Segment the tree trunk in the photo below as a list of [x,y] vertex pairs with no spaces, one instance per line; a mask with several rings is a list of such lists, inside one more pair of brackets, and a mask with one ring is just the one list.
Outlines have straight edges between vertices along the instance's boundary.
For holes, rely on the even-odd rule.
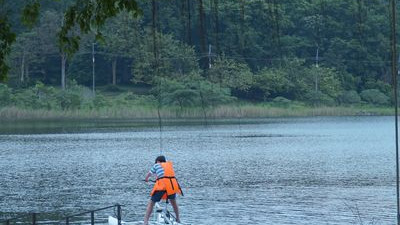
[[198,10],[199,16],[199,32],[200,42],[200,46],[202,53],[205,53],[206,51],[206,41],[205,26],[205,18],[204,14],[203,1],[201,0],[199,0]]
[[[274,8],[273,10],[274,18],[276,33],[279,57],[281,60],[282,58],[282,54],[281,45],[280,34],[279,11],[279,3],[276,2],[276,0],[273,0],[273,4]],[[281,63],[281,61],[279,61],[279,66]]]
[[116,72],[117,64],[117,60],[115,57],[112,62],[112,84],[115,85],[116,85]]
[[218,4],[219,6],[218,0],[214,0],[213,3],[214,3],[213,7],[214,11],[214,29],[215,43],[214,43],[216,47],[216,52],[218,55],[220,51],[219,44],[219,13]]
[[21,61],[21,65],[20,69],[21,75],[20,79],[21,83],[24,83],[25,79],[25,52],[24,50]]
[[28,81],[29,79],[29,63],[25,63],[25,78],[27,79],[24,79]]
[[65,74],[66,68],[66,57],[65,53],[62,53],[61,56],[61,86],[62,90],[65,90],[66,88],[66,72]]
[[186,28],[187,24],[186,23],[186,1],[178,0],[176,2],[177,6],[180,2],[180,15],[179,19],[181,24],[182,24],[182,32],[180,36],[180,40],[184,43],[185,43],[187,39],[186,36]]
[[244,4],[245,6],[244,0],[241,0],[240,3],[240,32],[239,37],[240,53],[243,57],[244,55],[244,25],[245,21],[244,15],[245,17],[244,10]]
[[[201,0],[198,1],[199,24],[199,33],[200,45],[200,49],[201,53],[203,56],[206,55],[206,37],[205,22],[205,18],[203,5],[203,1]],[[200,60],[200,64],[202,65],[202,68],[207,68],[207,62],[206,58],[202,57]]]
[[156,0],[152,0],[152,28],[153,46],[153,52],[155,63],[155,70],[157,74],[158,68],[158,60],[157,43],[157,7]]
[[186,25],[187,31],[187,41],[188,45],[192,45],[191,27],[191,0],[187,0],[187,27]]

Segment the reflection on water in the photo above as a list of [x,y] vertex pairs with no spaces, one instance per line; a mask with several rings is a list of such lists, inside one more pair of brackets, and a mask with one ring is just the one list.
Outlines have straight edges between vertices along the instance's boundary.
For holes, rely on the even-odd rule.
[[363,223],[394,224],[396,220],[394,122],[391,117],[350,117],[324,118],[299,118],[262,120],[246,124],[222,124],[209,126],[195,125],[163,127],[161,143],[164,149],[160,152],[160,134],[157,127],[105,126],[84,128],[52,131],[47,134],[43,128],[38,134],[26,129],[22,134],[13,135],[3,129],[0,138],[0,212],[55,212],[66,213],[103,207],[117,203],[125,205],[123,215],[126,220],[142,220],[151,187],[142,181],[155,158],[161,152],[174,162],[177,175],[182,185],[185,196],[178,199],[181,208],[182,220],[192,224],[358,224]]

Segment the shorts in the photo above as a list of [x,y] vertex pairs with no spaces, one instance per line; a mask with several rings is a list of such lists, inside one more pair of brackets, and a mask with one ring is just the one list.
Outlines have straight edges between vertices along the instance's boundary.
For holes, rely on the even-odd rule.
[[[154,202],[159,202],[164,194],[167,192],[165,191],[155,191],[153,195],[151,196],[151,200]],[[173,195],[168,195],[167,198],[168,199],[172,200],[176,198],[176,194],[171,194]]]

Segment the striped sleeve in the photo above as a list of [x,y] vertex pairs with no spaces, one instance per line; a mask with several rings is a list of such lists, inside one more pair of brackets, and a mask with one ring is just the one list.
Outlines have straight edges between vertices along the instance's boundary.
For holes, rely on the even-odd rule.
[[157,177],[163,177],[164,175],[164,170],[160,164],[156,163],[157,164],[154,164],[150,170],[150,171],[152,174],[156,174]]
[[155,168],[157,164],[155,164],[151,167],[150,171],[152,174],[156,174],[156,168]]

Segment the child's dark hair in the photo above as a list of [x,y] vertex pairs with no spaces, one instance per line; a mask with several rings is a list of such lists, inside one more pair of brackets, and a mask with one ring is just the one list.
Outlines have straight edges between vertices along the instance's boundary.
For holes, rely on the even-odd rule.
[[165,156],[161,155],[157,157],[155,161],[156,164],[158,161],[161,162],[166,162],[166,160]]

